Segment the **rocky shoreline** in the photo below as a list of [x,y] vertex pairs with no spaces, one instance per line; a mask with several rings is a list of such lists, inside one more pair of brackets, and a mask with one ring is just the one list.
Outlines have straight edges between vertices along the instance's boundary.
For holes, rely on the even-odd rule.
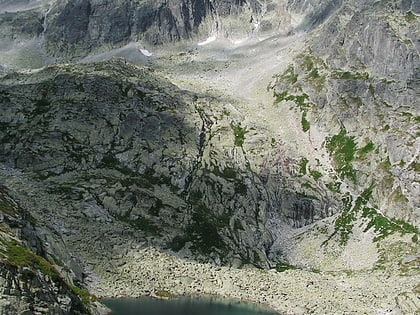
[[227,267],[222,267],[183,260],[167,253],[163,253],[153,248],[149,247],[129,252],[125,258],[126,263],[104,272],[100,280],[91,283],[91,290],[101,298],[153,296],[158,291],[168,291],[172,296],[185,295],[213,295],[243,300],[266,305],[281,314],[415,314],[419,301],[413,290],[414,285],[420,282],[420,275],[411,275],[403,276],[378,270],[353,272],[316,272],[299,269],[292,269],[280,273],[274,270],[263,270],[252,267],[239,269]]

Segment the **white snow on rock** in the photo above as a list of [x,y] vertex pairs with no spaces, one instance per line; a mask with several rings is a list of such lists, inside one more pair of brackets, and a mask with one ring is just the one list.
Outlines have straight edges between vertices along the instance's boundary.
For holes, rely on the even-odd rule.
[[154,54],[149,51],[145,49],[139,49],[139,50],[144,56],[149,57],[153,55]]
[[206,45],[216,40],[216,36],[210,36],[212,37],[209,37],[204,41],[197,44],[200,46]]

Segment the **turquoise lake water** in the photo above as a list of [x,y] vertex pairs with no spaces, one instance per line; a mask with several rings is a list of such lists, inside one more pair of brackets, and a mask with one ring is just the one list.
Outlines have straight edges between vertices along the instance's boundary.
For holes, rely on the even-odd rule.
[[166,300],[157,299],[146,297],[135,299],[108,299],[101,301],[112,310],[112,315],[280,315],[260,305],[234,300],[215,297],[182,297]]

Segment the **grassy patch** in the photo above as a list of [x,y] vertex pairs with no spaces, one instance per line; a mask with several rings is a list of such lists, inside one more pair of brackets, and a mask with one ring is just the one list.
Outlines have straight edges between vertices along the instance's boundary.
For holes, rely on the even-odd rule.
[[13,205],[9,199],[6,194],[4,194],[0,189],[0,211],[7,215],[14,216],[17,214],[17,210],[15,206]]
[[405,16],[406,21],[410,23],[416,21],[417,17],[412,11],[408,11]]
[[375,147],[372,141],[369,141],[365,146],[358,150],[358,152],[359,158],[365,155],[370,152],[372,152],[375,148]]
[[87,290],[74,285],[69,285],[70,288],[73,292],[75,294],[78,296],[84,305],[87,305],[91,303],[99,300],[98,297],[92,294]]
[[312,177],[316,180],[320,179],[323,176],[321,172],[314,170],[310,170],[309,172]]
[[14,266],[21,267],[27,267],[32,269],[39,270],[45,275],[48,275],[54,282],[61,278],[58,272],[52,264],[42,257],[35,254],[28,249],[21,246],[14,242],[11,242],[6,245],[7,249],[7,263]]
[[331,183],[327,183],[326,186],[330,191],[338,193],[339,191],[340,193],[340,187],[342,183],[340,182],[329,182]]
[[415,243],[418,238],[419,232],[418,228],[404,221],[399,219],[389,218],[379,213],[377,209],[365,207],[363,210],[363,217],[370,220],[367,225],[364,231],[366,232],[372,228],[378,235],[374,238],[374,242],[380,240],[396,232],[401,234],[414,233],[413,239],[412,239]]
[[323,244],[323,245],[327,243],[334,235],[338,234],[340,238],[340,245],[346,245],[352,232],[354,224],[357,219],[357,215],[362,206],[366,204],[370,198],[372,193],[373,185],[371,185],[361,193],[354,203],[352,197],[348,192],[342,199],[344,207],[342,212],[335,222],[335,230]]
[[348,71],[334,70],[331,74],[332,78],[336,79],[347,80],[368,80],[369,78],[369,74],[366,72],[352,72]]
[[245,139],[245,134],[248,133],[247,127],[242,128],[240,123],[236,125],[232,124],[231,123],[231,127],[234,133],[235,138],[234,143],[235,147],[236,146],[242,147],[243,144]]
[[308,82],[312,83],[315,87],[315,92],[320,92],[324,88],[326,77],[326,75],[321,74],[320,71],[321,69],[325,69],[326,66],[322,59],[316,57],[312,55],[311,51],[309,51],[308,54],[304,54],[300,55],[301,61],[300,67],[302,71],[306,72],[306,78]]
[[352,162],[354,159],[356,151],[356,144],[353,137],[348,136],[345,129],[342,129],[339,134],[332,137],[328,140],[326,146],[333,158],[335,164],[336,170],[343,180],[346,177],[356,183],[356,172],[352,166]]
[[389,218],[380,213],[375,206],[368,207],[367,204],[371,198],[374,185],[372,184],[367,188],[358,196],[354,202],[352,198],[349,194],[345,195],[342,200],[344,207],[343,211],[337,219],[335,223],[335,230],[325,243],[337,234],[340,236],[340,244],[344,246],[347,242],[352,231],[354,224],[358,217],[367,219],[367,224],[364,230],[366,232],[373,228],[377,235],[374,239],[374,241],[378,241],[396,232],[403,234],[412,233],[414,234],[412,238],[413,242],[417,241],[419,234],[419,229],[416,227],[402,220]]
[[300,162],[299,166],[299,170],[301,175],[306,175],[307,173],[307,168],[308,160],[306,158],[302,158],[302,160]]
[[283,272],[287,270],[293,270],[297,269],[297,267],[290,264],[286,262],[280,262],[278,263],[277,263],[275,268],[277,272]]
[[277,78],[279,79],[286,82],[290,84],[294,84],[297,82],[298,76],[295,72],[294,66],[293,65],[289,65],[288,68]]
[[301,120],[302,128],[303,131],[306,132],[310,129],[310,123],[306,118],[306,113],[307,115],[306,111],[303,111]]
[[285,100],[288,100],[288,92],[286,91],[280,92],[282,93],[276,93],[278,92],[274,91],[275,102],[276,104],[280,103]]

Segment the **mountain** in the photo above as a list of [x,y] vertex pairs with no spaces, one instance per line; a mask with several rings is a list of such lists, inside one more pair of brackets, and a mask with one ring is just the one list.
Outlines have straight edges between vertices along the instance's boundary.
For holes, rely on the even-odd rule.
[[[419,175],[419,5],[414,1],[214,1],[122,1],[79,0],[75,1],[0,1],[0,57],[3,74],[0,78],[0,151],[3,225],[1,238],[5,287],[2,310],[10,313],[9,305],[20,304],[15,313],[39,305],[24,298],[35,296],[40,283],[24,284],[18,295],[10,292],[10,278],[24,283],[25,271],[31,270],[53,294],[41,297],[41,301],[59,301],[43,313],[95,313],[103,311],[88,290],[100,296],[133,296],[166,290],[182,294],[206,293],[227,295],[266,303],[281,312],[324,314],[330,312],[414,312],[418,310],[418,275]],[[287,309],[278,294],[264,295],[252,293],[253,284],[289,283],[298,278],[290,294],[302,297]],[[318,286],[320,306],[315,303],[304,282]],[[30,260],[22,262],[13,261],[14,246]],[[372,295],[369,304],[359,297],[364,294]],[[343,280],[350,291],[337,289]],[[235,277],[236,285],[223,277]],[[166,269],[180,271],[166,275]]]

